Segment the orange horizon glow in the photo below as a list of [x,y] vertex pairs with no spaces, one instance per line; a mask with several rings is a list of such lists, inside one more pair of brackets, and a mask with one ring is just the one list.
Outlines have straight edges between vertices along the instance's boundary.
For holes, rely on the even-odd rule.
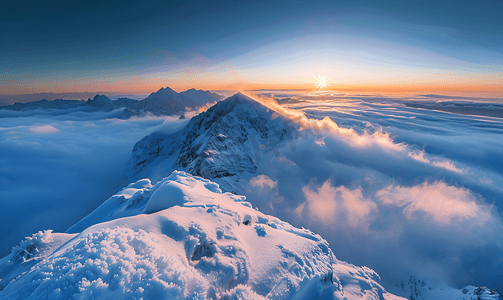
[[[11,88],[2,90],[0,95],[12,95],[42,93],[98,92],[119,95],[140,95],[149,94],[167,86],[178,92],[184,91],[191,88],[216,91],[220,90],[241,91],[277,90],[314,91],[321,91],[309,83],[301,85],[297,84],[258,84],[248,83],[210,84],[206,83],[198,84],[195,82],[194,84],[180,83],[175,80],[158,80],[151,82],[127,82],[95,85],[97,84],[86,84],[75,86],[71,85],[59,86],[40,86],[26,87],[22,89]],[[475,94],[490,96],[503,97],[503,84],[453,84],[446,85],[424,84],[400,84],[394,85],[376,84],[344,85],[332,84],[324,91],[332,91],[354,93],[362,92],[371,93],[412,94],[435,93],[447,93],[452,95]]]

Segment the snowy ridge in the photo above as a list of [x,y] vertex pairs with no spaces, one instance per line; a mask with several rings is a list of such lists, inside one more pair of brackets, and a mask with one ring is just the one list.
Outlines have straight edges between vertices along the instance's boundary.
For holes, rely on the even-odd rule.
[[210,179],[227,178],[246,173],[255,173],[259,159],[258,151],[272,151],[279,145],[285,144],[295,135],[294,131],[299,127],[285,117],[242,94],[239,93],[216,104],[206,111],[193,118],[182,131],[172,134],[167,134],[156,132],[144,138],[134,146],[133,153],[128,165],[127,177],[134,179],[145,177],[157,180],[167,175],[174,169],[184,170],[195,175]]
[[[379,275],[365,267],[360,268],[336,259],[325,240],[306,229],[299,229],[274,217],[263,214],[252,208],[244,197],[222,192],[215,182],[176,171],[153,186],[147,178],[133,183],[108,200],[86,219],[93,222],[100,222],[87,228],[77,235],[65,234],[57,241],[52,239],[51,253],[9,283],[0,293],[1,299],[34,299],[44,298],[67,299],[109,298],[130,299],[146,298],[217,299],[227,298],[252,299],[400,299],[385,291],[379,283]],[[55,234],[47,232],[40,239],[42,246]],[[4,268],[15,254],[1,260],[0,268]],[[74,231],[84,228],[87,224],[81,223],[73,227]],[[105,218],[114,220],[101,222]]]

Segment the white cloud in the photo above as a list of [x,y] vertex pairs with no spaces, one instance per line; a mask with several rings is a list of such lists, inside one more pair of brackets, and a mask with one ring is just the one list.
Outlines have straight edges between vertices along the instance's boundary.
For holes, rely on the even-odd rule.
[[377,212],[377,205],[369,199],[363,196],[361,188],[351,190],[343,186],[336,187],[332,186],[331,180],[326,180],[322,186],[314,189],[308,186],[303,187],[302,190],[305,196],[306,200],[295,210],[297,214],[303,216],[307,215],[310,221],[315,222],[320,222],[327,225],[336,223],[346,225],[355,228],[367,228],[372,217],[372,213]]
[[479,204],[475,195],[469,190],[465,188],[451,186],[439,181],[430,184],[425,181],[423,184],[410,187],[406,187],[391,185],[377,192],[376,197],[384,204],[403,208],[403,213],[407,219],[411,220],[423,217],[431,217],[435,222],[445,224],[465,220],[475,220],[478,222],[487,222],[491,217],[490,206]]
[[[502,284],[495,278],[501,278],[503,225],[501,217],[503,189],[503,119],[491,119],[415,109],[404,106],[402,101],[378,95],[367,96],[331,95],[327,98],[311,92],[308,96],[282,95],[277,97],[294,99],[284,105],[282,114],[293,118],[309,132],[308,137],[295,140],[296,149],[282,148],[280,154],[293,162],[295,167],[274,164],[261,168],[261,174],[266,174],[278,184],[280,195],[285,199],[275,213],[281,218],[298,226],[305,226],[322,235],[331,245],[339,259],[375,268],[387,283],[412,275],[435,277],[455,285],[472,284],[497,286]],[[486,260],[486,265],[498,266],[490,270],[479,265],[478,258]],[[315,142],[323,137],[324,148]],[[254,195],[246,195],[255,204]],[[310,181],[323,183],[317,187]],[[259,209],[266,209],[259,204]]]
[[259,175],[250,179],[249,184],[251,186],[257,187],[262,191],[266,185],[267,187],[268,185],[269,189],[277,188],[277,181],[273,181],[271,178],[266,175]]
[[[494,118],[489,120],[402,107],[395,100],[376,95],[355,97],[331,95],[320,104],[313,101],[318,98],[315,94],[309,102],[300,103],[297,107],[316,120],[307,118],[298,109],[282,112],[305,125],[304,135],[295,141],[296,151],[286,147],[280,149],[280,156],[265,154],[255,174],[243,182],[247,198],[262,211],[275,215],[297,226],[310,228],[328,240],[339,259],[375,268],[386,283],[412,274],[441,277],[457,285],[478,284],[496,287],[502,275],[503,249],[501,245],[503,228],[497,209],[502,207],[503,183],[503,121]],[[135,120],[103,120],[113,117],[114,113],[89,115],[81,112],[64,115],[41,116],[34,112],[18,112],[30,118],[13,118],[0,124],[0,198],[11,199],[10,203],[25,203],[22,209],[29,210],[45,222],[0,220],[0,227],[6,229],[0,238],[8,249],[18,241],[6,240],[12,236],[22,237],[45,228],[59,229],[53,225],[61,222],[46,223],[57,213],[67,216],[75,210],[91,209],[89,203],[98,203],[104,199],[89,194],[93,190],[103,193],[121,173],[134,143],[155,129],[171,132],[182,126],[174,120],[149,119]],[[50,134],[33,134],[28,130],[36,124],[53,126],[61,131]],[[14,219],[22,213],[18,207],[1,202],[0,211],[11,211]],[[323,136],[323,148],[315,143]],[[21,233],[15,227],[32,228]],[[317,187],[310,181],[323,183]]]
[[324,145],[325,147],[325,141],[324,141],[326,137],[322,137],[318,139],[315,141],[316,144],[323,147]]
[[39,133],[46,134],[58,132],[59,130],[51,125],[47,124],[46,125],[34,126],[29,129],[29,131],[36,133]]
[[423,149],[423,151],[409,151],[408,156],[418,161],[426,164],[430,164],[436,167],[443,168],[447,170],[461,174],[463,173],[467,173],[467,170],[457,168],[453,162],[445,159],[437,159],[436,161],[432,161],[429,159],[425,157],[425,153]]
[[[100,112],[94,113],[76,112],[62,115],[58,110],[41,110],[37,111],[14,111],[0,112],[0,187],[0,199],[7,199],[0,202],[0,211],[9,211],[0,220],[0,238],[3,242],[0,247],[0,256],[4,255],[24,237],[39,230],[50,229],[62,232],[93,210],[103,201],[123,186],[123,173],[135,143],[154,130],[168,132],[179,129],[188,121],[175,118],[149,117],[124,120],[110,118],[113,114]],[[6,112],[10,115],[2,117]]]

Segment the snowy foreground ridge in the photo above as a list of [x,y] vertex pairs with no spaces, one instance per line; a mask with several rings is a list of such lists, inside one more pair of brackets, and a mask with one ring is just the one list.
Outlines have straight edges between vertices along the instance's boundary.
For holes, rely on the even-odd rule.
[[173,299],[380,299],[401,299],[384,290],[379,283],[379,276],[369,268],[356,266],[337,260],[324,239],[306,229],[298,229],[285,222],[257,211],[241,196],[222,192],[216,183],[175,170],[171,175],[152,186],[147,178],[131,184],[105,202],[90,216],[96,223],[77,234],[40,232],[27,239],[9,255],[0,261],[1,299]]

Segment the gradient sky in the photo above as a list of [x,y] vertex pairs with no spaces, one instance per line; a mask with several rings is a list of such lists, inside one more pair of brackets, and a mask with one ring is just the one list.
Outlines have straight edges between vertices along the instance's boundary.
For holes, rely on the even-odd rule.
[[9,1],[0,9],[0,94],[20,94],[42,92],[68,92],[99,91],[129,94],[152,92],[165,85],[180,90],[192,87],[210,89],[283,88],[312,88],[316,82],[313,76],[328,75],[331,88],[343,90],[435,92],[473,91],[503,94],[503,1],[350,1],[60,1]]

